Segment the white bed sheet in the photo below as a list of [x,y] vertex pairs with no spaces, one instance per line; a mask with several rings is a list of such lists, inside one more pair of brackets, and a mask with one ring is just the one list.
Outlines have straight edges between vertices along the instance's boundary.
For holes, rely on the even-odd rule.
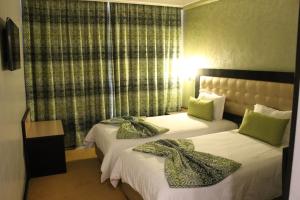
[[190,116],[185,113],[180,113],[176,114],[152,117],[145,118],[146,121],[150,122],[159,126],[171,129],[167,133],[153,137],[149,138],[141,139],[116,139],[118,127],[113,125],[103,124],[100,123],[93,126],[93,127],[89,132],[85,139],[86,146],[90,146],[96,142],[97,147],[103,152],[104,156],[101,167],[101,182],[104,182],[105,180],[110,178],[111,171],[121,152],[126,149],[144,143],[162,138],[184,138],[202,135],[206,134],[219,132],[229,130],[236,129],[237,125],[235,123],[228,120],[221,120],[207,121],[203,120]]
[[235,129],[234,131],[223,132],[191,138],[195,146],[195,150],[225,157],[241,163],[243,165],[237,171],[220,182],[212,186],[195,188],[169,188],[164,173],[164,158],[148,154],[132,151],[132,149],[128,149],[123,152],[116,163],[111,176],[111,182],[115,187],[118,183],[119,179],[127,183],[142,195],[145,200],[201,200],[216,200],[220,199],[225,200],[260,200],[272,199],[281,195],[281,171],[282,147],[275,147],[257,140],[238,133]]

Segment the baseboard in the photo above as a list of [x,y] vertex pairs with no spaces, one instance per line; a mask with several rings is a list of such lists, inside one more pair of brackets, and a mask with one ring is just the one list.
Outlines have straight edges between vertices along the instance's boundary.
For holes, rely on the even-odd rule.
[[23,200],[27,200],[28,190],[29,180],[30,179],[26,177],[25,179],[24,192],[23,196]]

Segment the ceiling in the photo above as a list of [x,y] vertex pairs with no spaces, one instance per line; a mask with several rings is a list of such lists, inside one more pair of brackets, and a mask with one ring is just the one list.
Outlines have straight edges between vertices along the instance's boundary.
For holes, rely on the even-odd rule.
[[159,5],[172,6],[179,7],[183,7],[195,2],[204,1],[202,0],[109,0],[109,2],[118,2],[131,3],[146,4]]

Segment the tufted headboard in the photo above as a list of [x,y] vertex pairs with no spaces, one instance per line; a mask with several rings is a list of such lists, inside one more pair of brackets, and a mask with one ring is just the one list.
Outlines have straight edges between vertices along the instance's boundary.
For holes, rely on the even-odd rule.
[[246,108],[252,108],[257,103],[265,105],[280,110],[291,110],[293,101],[293,89],[294,73],[284,72],[276,72],[254,71],[235,70],[215,69],[201,69],[197,76],[195,88],[195,96],[197,97],[201,91],[210,91],[220,95],[226,96],[226,99],[224,111],[224,118],[240,123]]

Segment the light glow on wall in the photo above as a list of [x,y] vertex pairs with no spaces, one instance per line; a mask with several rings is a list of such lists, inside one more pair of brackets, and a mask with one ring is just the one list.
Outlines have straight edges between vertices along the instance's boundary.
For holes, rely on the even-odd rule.
[[207,68],[211,67],[211,61],[209,58],[202,56],[194,56],[196,57],[192,57],[184,59],[179,60],[178,63],[175,64],[176,68],[178,68],[180,72],[180,77],[183,81],[185,80],[189,80],[195,78],[196,75],[198,70],[202,68]]

